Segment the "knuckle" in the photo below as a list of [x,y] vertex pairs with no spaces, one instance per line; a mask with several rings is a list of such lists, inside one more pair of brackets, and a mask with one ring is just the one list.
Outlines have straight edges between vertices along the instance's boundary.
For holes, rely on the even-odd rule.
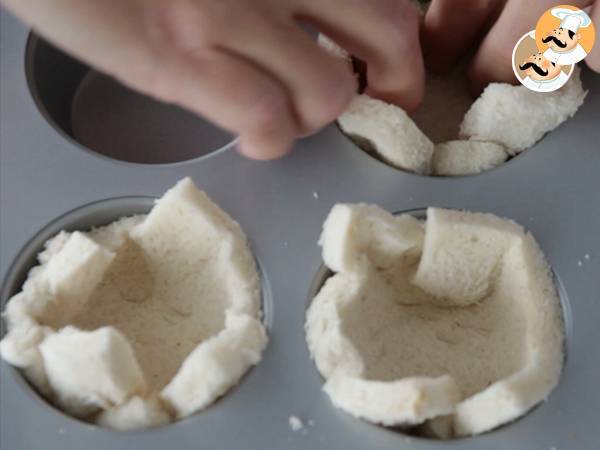
[[318,108],[315,108],[316,112],[314,115],[316,122],[316,127],[321,126],[335,119],[344,112],[352,98],[356,95],[357,88],[355,78],[347,72],[343,71],[339,76],[330,78],[328,86],[318,98]]
[[145,24],[145,30],[150,42],[162,52],[187,53],[209,45],[216,40],[220,28],[211,17],[212,13],[210,3],[205,1],[178,0],[160,1],[153,2],[153,6],[146,9]]
[[275,89],[271,89],[260,96],[250,110],[249,123],[248,128],[253,132],[263,134],[270,132],[278,127],[282,120],[285,120],[289,113],[285,97]]

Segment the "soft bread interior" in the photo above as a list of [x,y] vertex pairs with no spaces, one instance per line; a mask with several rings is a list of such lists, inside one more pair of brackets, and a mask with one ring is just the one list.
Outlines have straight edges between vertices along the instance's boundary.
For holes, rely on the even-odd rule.
[[[563,356],[562,340],[563,330],[559,300],[546,262],[534,239],[514,222],[491,215],[429,208],[425,228],[414,226],[414,217],[405,222],[374,206],[360,205],[335,205],[325,223],[321,241],[325,261],[343,262],[313,300],[307,314],[306,328],[308,345],[318,369],[326,379],[325,390],[335,405],[360,418],[386,425],[420,425],[430,433],[465,435],[483,432],[516,418],[545,398],[558,382]],[[383,264],[379,264],[377,255],[381,248],[386,250]],[[381,246],[381,242],[404,242],[403,246]],[[378,221],[379,225],[361,229],[360,224]],[[426,399],[415,408],[415,398]],[[337,236],[334,228],[340,226]]]
[[[358,146],[396,168],[422,174],[449,176],[476,174],[504,163],[509,158],[532,146],[546,134],[574,115],[583,102],[587,93],[582,87],[579,68],[575,67],[570,79],[561,89],[541,95],[522,86],[515,86],[504,83],[491,83],[475,101],[470,94],[464,65],[460,65],[450,73],[443,76],[427,73],[424,100],[417,110],[408,115],[400,107],[360,94],[338,119],[339,126]],[[334,56],[350,61],[351,55],[326,36],[319,35],[319,45]]]
[[181,181],[163,196],[148,215],[126,218],[89,232],[62,233],[50,241],[40,257],[41,265],[33,269],[21,292],[7,303],[9,332],[0,345],[1,356],[23,369],[28,377],[70,413],[121,429],[161,424],[173,417],[183,417],[207,406],[238,382],[247,369],[258,362],[267,339],[260,315],[259,277],[242,229],[187,178]]

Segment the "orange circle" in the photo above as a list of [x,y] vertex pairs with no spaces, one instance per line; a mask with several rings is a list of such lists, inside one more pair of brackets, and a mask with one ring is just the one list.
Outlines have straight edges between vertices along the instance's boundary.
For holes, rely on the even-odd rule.
[[[540,18],[537,23],[535,31],[537,48],[542,52],[549,47],[541,41],[552,30],[559,27],[561,20],[553,15],[552,15],[551,11],[556,8],[563,8],[575,11],[580,11],[579,8],[569,5],[556,5],[546,11]],[[584,28],[579,28],[578,33],[582,35],[579,43],[589,55],[595,41],[595,30],[593,22],[590,25]]]

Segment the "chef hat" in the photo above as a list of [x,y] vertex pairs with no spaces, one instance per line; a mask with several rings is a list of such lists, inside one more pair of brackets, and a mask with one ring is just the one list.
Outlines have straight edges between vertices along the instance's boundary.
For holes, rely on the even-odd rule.
[[579,30],[580,27],[584,28],[590,25],[591,21],[589,17],[584,11],[580,10],[575,11],[570,9],[564,8],[555,8],[551,10],[551,14],[557,18],[561,19],[560,27],[564,29],[569,30],[575,33]]

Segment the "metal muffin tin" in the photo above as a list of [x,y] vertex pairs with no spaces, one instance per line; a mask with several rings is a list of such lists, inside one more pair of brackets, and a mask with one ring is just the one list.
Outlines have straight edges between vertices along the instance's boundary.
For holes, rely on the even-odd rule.
[[[70,116],[69,102],[86,68],[47,52],[23,70],[29,30],[2,11],[0,48],[1,148],[0,171],[0,275],[3,279],[2,307],[12,291],[17,290],[45,236],[60,228],[84,228],[105,223],[121,215],[147,210],[149,199],[113,199],[131,196],[159,196],[181,178],[189,176],[244,227],[261,268],[266,319],[270,341],[262,360],[235,388],[209,408],[186,419],[164,427],[130,432],[112,431],[71,419],[41,399],[12,367],[3,362],[0,366],[0,448],[10,450],[222,449],[275,450],[387,449],[588,450],[598,448],[600,437],[600,296],[600,77],[585,69],[581,77],[589,95],[577,115],[518,157],[500,167],[476,176],[449,178],[423,177],[393,169],[365,154],[332,126],[315,136],[299,142],[291,155],[270,163],[253,162],[238,155],[230,145],[205,156],[167,164],[134,164],[102,157],[73,141],[69,126],[79,118]],[[309,356],[304,333],[305,311],[315,284],[323,275],[318,239],[323,221],[333,204],[340,202],[370,202],[395,212],[435,206],[490,212],[513,219],[532,231],[562,284],[567,330],[567,359],[560,384],[545,402],[517,421],[480,436],[460,440],[438,441],[412,437],[358,420],[333,407],[321,389],[323,382]],[[169,152],[168,161],[202,155],[213,149],[207,144],[178,153],[178,147],[160,144],[160,151]],[[289,416],[298,416],[306,426],[295,432],[288,424]],[[64,213],[105,198],[114,200],[91,205],[60,218]],[[33,97],[40,103],[40,83],[47,94],[40,111]],[[182,112],[170,112],[165,117],[177,117]],[[173,136],[174,142],[181,144],[182,136]],[[205,124],[207,136],[215,130]]]

